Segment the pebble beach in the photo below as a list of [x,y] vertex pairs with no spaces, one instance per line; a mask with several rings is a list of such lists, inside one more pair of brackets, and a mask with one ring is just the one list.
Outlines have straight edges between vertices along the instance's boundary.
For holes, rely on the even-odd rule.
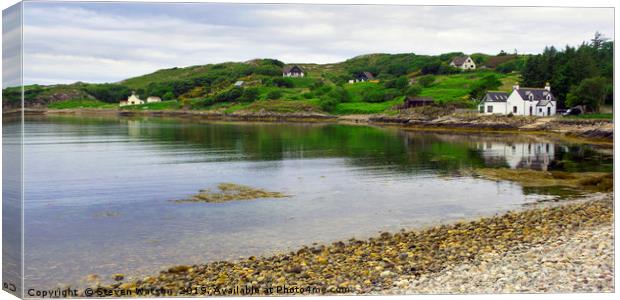
[[[548,205],[481,219],[437,226],[421,230],[382,234],[370,239],[341,241],[329,245],[307,246],[290,253],[263,257],[250,257],[237,261],[223,261],[191,266],[176,266],[154,275],[135,280],[124,281],[121,273],[116,275],[116,283],[96,288],[115,290],[165,290],[172,295],[186,295],[193,289],[197,296],[212,295],[223,295],[243,289],[253,289],[253,294],[274,295],[317,294],[390,294],[475,293],[550,292],[613,292],[613,195],[609,193],[597,193],[588,198],[562,204]],[[287,286],[286,292],[276,293],[276,288]]]

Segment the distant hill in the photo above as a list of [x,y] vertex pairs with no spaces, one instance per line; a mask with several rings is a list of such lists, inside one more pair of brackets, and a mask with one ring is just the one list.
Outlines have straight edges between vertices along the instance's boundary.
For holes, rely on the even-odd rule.
[[[391,54],[378,53],[357,56],[339,63],[327,64],[297,63],[306,71],[307,77],[294,80],[282,78],[281,71],[285,63],[275,59],[257,59],[245,62],[229,62],[159,70],[152,73],[126,79],[116,83],[97,84],[78,82],[73,84],[45,86],[39,85],[30,85],[25,87],[25,101],[27,106],[46,106],[54,103],[73,100],[94,100],[106,103],[116,103],[127,98],[133,90],[143,98],[147,96],[158,96],[165,100],[191,101],[196,104],[203,100],[203,106],[208,106],[216,102],[224,102],[235,100],[242,91],[233,88],[233,84],[238,81],[244,81],[244,88],[257,89],[245,98],[249,101],[264,99],[277,99],[306,100],[317,103],[322,94],[321,86],[335,87],[342,86],[358,72],[371,72],[380,82],[387,82],[388,86],[380,86],[380,89],[388,91],[388,95],[380,99],[389,100],[391,96],[404,96],[406,92],[402,86],[398,92],[390,86],[391,82],[403,77],[409,79],[430,74],[439,75],[459,74],[460,71],[447,66],[453,57],[464,53],[454,52],[435,56],[425,55],[417,55],[413,53]],[[477,63],[486,64],[491,69],[499,68],[504,63],[510,60],[524,60],[525,56],[502,57],[479,54],[471,55]],[[14,107],[20,103],[20,88],[8,88],[3,90],[3,107]],[[508,74],[514,70],[502,70]]]

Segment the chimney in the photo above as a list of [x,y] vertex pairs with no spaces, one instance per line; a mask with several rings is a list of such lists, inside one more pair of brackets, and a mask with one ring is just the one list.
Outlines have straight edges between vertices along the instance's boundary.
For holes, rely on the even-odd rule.
[[517,81],[514,86],[513,84],[513,90],[518,90],[519,89],[519,85]]
[[550,91],[550,84],[551,83],[547,82],[546,81],[545,90]]

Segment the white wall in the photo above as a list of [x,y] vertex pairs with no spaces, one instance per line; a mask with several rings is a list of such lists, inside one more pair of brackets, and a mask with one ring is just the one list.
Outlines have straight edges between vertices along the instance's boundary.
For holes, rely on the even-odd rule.
[[[506,114],[506,102],[484,102],[481,104],[484,108],[484,114]],[[493,107],[492,112],[489,112],[488,109],[489,105]]]

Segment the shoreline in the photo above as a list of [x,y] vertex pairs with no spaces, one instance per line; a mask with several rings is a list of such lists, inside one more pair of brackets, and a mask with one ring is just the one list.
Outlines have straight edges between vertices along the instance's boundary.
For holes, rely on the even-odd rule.
[[[124,282],[122,277],[111,285],[93,287],[113,293],[121,291],[132,293],[138,290],[165,290],[174,295],[184,295],[188,287],[198,288],[196,295],[230,295],[226,291],[253,289],[263,295],[282,295],[286,294],[268,293],[268,289],[286,286],[297,291],[286,295],[307,294],[433,293],[432,289],[411,290],[429,278],[458,274],[450,271],[469,265],[477,265],[490,258],[515,256],[517,252],[530,249],[547,252],[557,248],[558,241],[578,235],[587,237],[597,230],[603,229],[604,236],[613,237],[613,232],[605,232],[613,227],[613,193],[591,195],[568,203],[548,204],[475,220],[465,221],[418,230],[386,233],[364,240],[339,241],[329,245],[305,246],[293,252],[265,257],[251,257],[237,261],[222,261],[190,266],[176,266],[139,280]],[[613,290],[613,280],[609,281],[607,277],[613,277],[613,272],[602,281],[611,282],[611,286],[588,285],[588,279],[581,283],[585,290]],[[477,288],[467,291],[476,292],[487,291],[492,283],[479,280]],[[595,255],[588,258],[596,265],[613,265],[605,255],[605,262]],[[520,268],[519,264],[500,264],[501,269],[515,270]],[[518,292],[535,292],[536,288],[527,286],[514,290]],[[569,287],[554,288],[556,292],[574,290]],[[560,276],[568,276],[567,271],[558,270]],[[451,292],[439,286],[439,293]],[[564,259],[562,263],[571,264],[570,260]],[[532,265],[535,270],[544,266]],[[584,274],[595,278],[598,274]]]
[[[613,145],[613,134],[614,128],[612,120],[565,119],[559,118],[539,118],[484,116],[470,117],[447,116],[428,120],[407,116],[361,115],[348,115],[340,116],[317,113],[276,113],[264,112],[227,114],[219,111],[199,110],[169,110],[149,111],[85,108],[87,109],[24,109],[24,115],[31,115],[125,116],[130,117],[136,116],[159,117],[185,117],[216,121],[253,122],[263,122],[320,123],[328,123],[352,125],[362,125],[386,127],[395,127],[409,131],[425,131],[448,132],[479,133],[535,134],[571,140],[576,142],[606,145]],[[2,112],[5,116],[19,112],[19,110]]]

